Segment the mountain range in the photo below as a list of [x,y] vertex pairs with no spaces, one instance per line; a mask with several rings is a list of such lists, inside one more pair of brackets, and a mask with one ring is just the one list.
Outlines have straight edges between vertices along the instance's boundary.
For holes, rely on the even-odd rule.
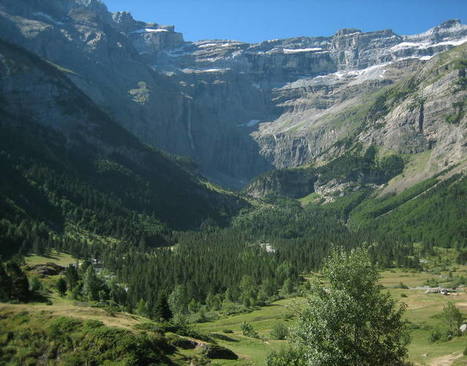
[[[173,154],[189,157],[195,161],[201,174],[226,187],[241,189],[257,176],[271,170],[325,163],[349,151],[357,142],[366,147],[374,144],[383,155],[389,152],[407,155],[407,160],[430,151],[430,164],[414,183],[462,161],[465,156],[465,122],[464,113],[465,89],[465,51],[461,46],[467,39],[467,26],[456,20],[449,20],[423,33],[415,35],[399,35],[390,30],[363,32],[357,29],[341,29],[332,37],[303,37],[267,41],[256,44],[223,40],[188,42],[173,27],[137,21],[127,12],[110,13],[99,0],[6,1],[0,5],[0,30],[3,38],[26,49],[53,64],[101,110],[143,142]],[[447,70],[436,55],[460,46]],[[431,85],[425,79],[434,73],[443,73],[442,77],[431,77]],[[385,96],[399,89],[399,99]],[[373,111],[382,104],[385,113]],[[403,93],[405,102],[399,104]]]

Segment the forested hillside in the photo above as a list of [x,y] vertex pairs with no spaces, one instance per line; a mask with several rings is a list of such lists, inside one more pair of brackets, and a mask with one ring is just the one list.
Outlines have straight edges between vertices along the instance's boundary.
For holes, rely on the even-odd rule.
[[38,251],[52,243],[64,242],[87,246],[94,238],[98,241],[124,240],[126,244],[154,247],[166,245],[172,242],[172,229],[199,228],[203,221],[225,226],[231,214],[248,204],[236,196],[211,189],[196,176],[183,168],[177,161],[150,147],[144,145],[114,122],[68,81],[62,71],[20,48],[1,42],[0,49],[2,60],[0,65],[2,97],[0,107],[1,118],[0,131],[0,165],[3,173],[0,178],[2,255],[9,255],[34,248]]

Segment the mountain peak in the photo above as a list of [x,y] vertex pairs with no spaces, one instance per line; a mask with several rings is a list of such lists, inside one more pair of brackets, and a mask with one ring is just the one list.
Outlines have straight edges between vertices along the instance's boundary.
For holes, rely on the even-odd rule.
[[461,19],[450,19],[445,21],[435,28],[446,29],[461,26],[462,24],[460,20]]
[[341,29],[336,32],[336,36],[343,36],[357,33],[361,33],[363,32],[359,29],[355,28],[345,28]]

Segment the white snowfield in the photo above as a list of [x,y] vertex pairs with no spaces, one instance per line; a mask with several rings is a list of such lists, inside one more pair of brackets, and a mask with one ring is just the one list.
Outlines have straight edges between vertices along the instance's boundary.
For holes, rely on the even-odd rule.
[[307,52],[313,52],[320,51],[324,50],[320,47],[316,47],[314,48],[293,49],[283,49],[283,52],[286,54],[302,53]]
[[194,69],[187,68],[180,70],[184,73],[190,74],[191,73],[195,73],[193,74],[200,73],[216,73],[229,71],[231,69],[225,68],[220,68],[202,69]]
[[230,42],[228,43],[208,43],[198,44],[197,47],[200,48],[207,48],[224,47],[229,47],[238,45],[239,44],[234,42]]
[[141,29],[131,32],[132,33],[155,33],[166,32],[170,32],[166,29],[158,28],[157,29],[151,28],[143,28],[145,29]]
[[418,49],[426,49],[435,47],[440,46],[452,45],[453,46],[458,46],[466,42],[467,42],[467,37],[457,40],[447,40],[442,42],[434,43],[428,41],[420,42],[403,42],[390,48],[390,51],[394,51],[393,52],[402,50],[407,49],[415,48]]

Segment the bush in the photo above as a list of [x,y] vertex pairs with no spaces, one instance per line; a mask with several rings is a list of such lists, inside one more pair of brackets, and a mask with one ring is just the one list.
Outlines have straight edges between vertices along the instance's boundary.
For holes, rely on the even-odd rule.
[[441,326],[432,330],[429,337],[429,341],[433,343],[438,342],[446,342],[452,339],[455,335],[455,334],[446,327]]
[[[166,339],[160,335],[143,333],[138,334],[124,329],[106,327],[102,322],[95,320],[82,321],[77,319],[62,317],[52,319],[37,315],[37,319],[21,313],[5,319],[0,317],[0,339],[2,351],[0,355],[0,364],[36,365],[38,359],[43,360],[44,364],[53,364],[59,357],[65,365],[138,365],[167,364],[168,359],[166,355],[175,351],[174,347],[168,343]],[[10,347],[15,352],[7,352]],[[6,332],[7,328],[15,332]],[[35,359],[34,363],[28,361]]]
[[442,317],[448,329],[450,334],[453,336],[459,335],[459,328],[463,321],[463,316],[459,309],[451,302],[448,302],[446,306],[443,308]]
[[256,332],[251,324],[247,322],[243,322],[240,327],[243,335],[248,337],[255,338],[260,338],[257,332]]
[[209,344],[205,344],[202,349],[202,353],[206,358],[211,359],[223,359],[236,360],[239,358],[238,357],[234,352],[227,348],[217,345]]
[[165,330],[165,328],[155,323],[146,322],[144,323],[139,323],[135,325],[134,324],[134,328],[138,330],[147,331],[160,334],[164,334]]
[[294,348],[284,348],[280,350],[272,352],[267,356],[266,363],[267,366],[285,366],[283,365],[292,366],[306,366],[306,361],[304,360],[302,352]]
[[61,317],[54,319],[51,323],[48,328],[48,333],[50,337],[56,337],[61,338],[59,337],[65,336],[75,331],[82,324],[79,320],[71,318],[65,317]]
[[288,336],[289,332],[288,327],[283,323],[276,323],[273,327],[270,334],[272,339],[279,340],[283,340]]

